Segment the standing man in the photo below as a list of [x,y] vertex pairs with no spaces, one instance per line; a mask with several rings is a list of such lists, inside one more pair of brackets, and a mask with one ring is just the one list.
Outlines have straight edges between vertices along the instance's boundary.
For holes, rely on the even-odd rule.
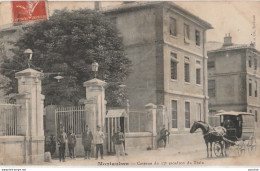
[[98,158],[98,153],[100,149],[101,160],[102,158],[103,160],[103,145],[105,137],[104,133],[101,131],[101,128],[98,124],[97,129],[97,131],[95,133],[94,138],[96,146],[96,161]]
[[123,144],[125,140],[124,134],[125,133],[121,132],[121,128],[119,127],[117,127],[117,132],[113,135],[112,139],[115,145],[115,149],[118,162],[119,160],[120,155],[124,156],[123,157],[124,160],[125,156],[125,153]]
[[89,130],[88,125],[86,125],[85,130],[82,134],[82,144],[84,147],[85,155],[85,159],[88,159],[86,158],[90,159],[91,155],[91,146],[93,138],[92,132]]
[[72,128],[70,128],[68,136],[68,145],[70,158],[73,159],[75,158],[75,152],[76,140],[76,136],[73,132]]
[[62,159],[64,163],[65,161],[65,150],[67,139],[67,135],[64,131],[64,127],[63,129],[62,127],[58,138],[59,152],[59,157],[60,163]]
[[50,148],[51,152],[50,150],[51,156],[53,156],[56,150],[56,142],[55,137],[52,133],[51,135],[51,150]]
[[166,146],[166,140],[168,135],[169,137],[170,133],[169,131],[165,129],[165,125],[163,125],[162,129],[160,131],[160,136],[157,142],[157,146],[159,146],[160,141],[163,140],[164,142],[164,149]]

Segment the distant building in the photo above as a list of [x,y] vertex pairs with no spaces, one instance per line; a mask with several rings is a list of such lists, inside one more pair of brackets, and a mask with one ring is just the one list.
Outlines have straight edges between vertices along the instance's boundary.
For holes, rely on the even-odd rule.
[[260,103],[260,96],[259,92],[260,78],[260,52],[255,49],[253,45],[232,44],[232,38],[229,34],[224,37],[224,42],[222,47],[217,49],[208,51],[208,83],[209,105],[209,110],[211,115],[221,110],[228,111],[240,111],[254,113],[255,115],[255,121],[259,123]]
[[113,8],[105,12],[115,23],[121,34],[125,48],[126,56],[132,61],[133,67],[133,71],[128,78],[126,83],[129,94],[130,110],[141,110],[146,103],[153,103],[157,105],[165,105],[167,109],[166,113],[169,117],[169,123],[165,123],[170,130],[174,133],[188,132],[191,125],[194,120],[207,120],[208,105],[207,86],[207,57],[205,49],[206,35],[206,30],[213,29],[211,25],[182,8],[171,2],[136,2],[122,5],[117,8]]

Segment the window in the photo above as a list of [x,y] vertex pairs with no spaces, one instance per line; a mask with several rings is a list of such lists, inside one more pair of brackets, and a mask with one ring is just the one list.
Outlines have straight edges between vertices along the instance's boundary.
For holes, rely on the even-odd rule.
[[249,92],[249,96],[252,96],[252,81],[253,80],[249,79],[249,86],[248,90]]
[[185,102],[185,128],[190,128],[190,102]]
[[215,97],[216,95],[215,84],[215,80],[209,80],[208,83],[208,93],[209,97]]
[[172,18],[170,18],[170,35],[177,36],[177,24],[176,19]]
[[195,35],[196,45],[199,46],[200,46],[200,32],[197,30],[195,30]]
[[201,104],[199,103],[197,103],[197,120],[199,121],[203,121],[204,119],[201,113]]
[[257,120],[258,118],[257,117],[258,113],[256,109],[255,111],[255,122],[259,122]]
[[185,43],[189,43],[190,41],[190,30],[189,25],[185,24],[184,25],[184,41]]
[[177,80],[177,66],[178,62],[177,59],[177,54],[171,52],[171,79]]
[[251,68],[252,64],[252,57],[250,56],[249,55],[248,66],[249,67]]
[[207,66],[208,64],[208,69],[216,67],[215,66],[215,62],[213,61],[208,61]]
[[177,101],[176,100],[172,100],[172,128],[177,128]]
[[196,84],[201,84],[201,70],[202,69],[198,68],[196,70]]
[[255,81],[255,97],[259,96],[258,95],[257,88],[258,88],[257,81]]
[[186,81],[184,82],[190,82],[190,75],[189,70],[190,72],[189,67],[189,58],[187,57],[185,57],[184,69],[185,75],[183,76],[185,76],[184,80]]
[[254,70],[257,70],[257,60],[258,59],[254,58]]

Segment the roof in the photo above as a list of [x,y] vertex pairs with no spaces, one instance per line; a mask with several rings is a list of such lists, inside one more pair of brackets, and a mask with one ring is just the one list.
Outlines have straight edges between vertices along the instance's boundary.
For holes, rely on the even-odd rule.
[[203,20],[197,16],[191,13],[185,9],[176,4],[172,2],[166,1],[161,2],[159,1],[138,1],[136,2],[124,4],[114,7],[107,8],[103,9],[103,12],[106,13],[116,13],[128,11],[132,11],[140,9],[142,9],[150,7],[155,7],[159,5],[164,5],[176,9],[185,14],[193,19],[198,21],[202,26],[208,29],[212,29],[213,28],[212,25],[204,20]]
[[221,47],[213,50],[209,50],[208,53],[217,52],[225,51],[230,50],[235,50],[246,49],[250,49],[260,54],[260,52],[257,50],[256,50],[254,46],[247,44],[231,44],[233,45],[223,46]]
[[227,115],[237,116],[242,115],[249,115],[254,116],[254,114],[245,112],[237,112],[232,111],[228,112],[223,112],[216,114],[216,116]]
[[106,118],[110,118],[123,117],[127,117],[127,115],[125,109],[111,109],[113,110],[108,110],[108,112],[106,116]]

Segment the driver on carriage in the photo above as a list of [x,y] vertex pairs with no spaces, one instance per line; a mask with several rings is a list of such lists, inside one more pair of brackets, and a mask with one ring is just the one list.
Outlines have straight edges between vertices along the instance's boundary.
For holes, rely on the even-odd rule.
[[164,142],[164,149],[166,146],[166,140],[168,135],[169,137],[170,133],[168,130],[167,131],[164,124],[162,128],[160,131],[160,136],[158,140],[157,141],[158,147],[161,140],[165,141]]

